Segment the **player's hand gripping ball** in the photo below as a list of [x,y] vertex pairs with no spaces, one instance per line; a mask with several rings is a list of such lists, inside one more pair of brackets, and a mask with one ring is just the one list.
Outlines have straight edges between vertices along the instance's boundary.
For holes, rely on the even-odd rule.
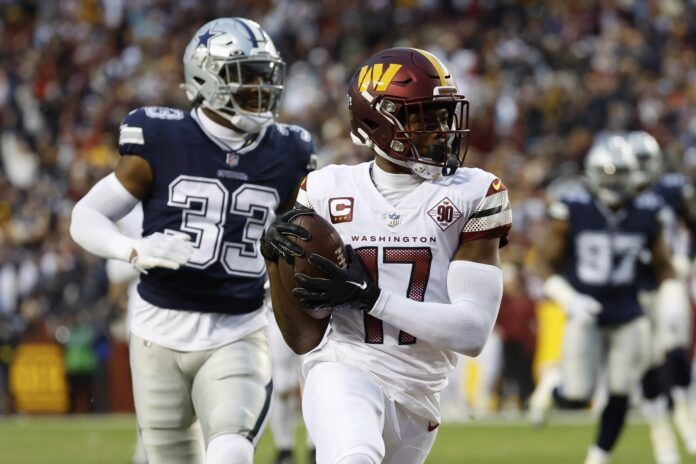
[[[332,225],[316,213],[303,211],[302,213],[289,215],[288,222],[303,229],[308,233],[308,237],[301,233],[285,234],[285,238],[293,243],[293,253],[286,259],[278,259],[278,267],[281,281],[288,294],[297,286],[295,274],[303,274],[313,277],[327,277],[323,271],[308,261],[309,256],[313,254],[321,255],[341,267],[346,267],[346,248],[339,234]],[[323,319],[330,316],[333,308],[313,309],[305,308],[306,312],[315,319]],[[301,254],[296,253],[298,249],[302,250]]]

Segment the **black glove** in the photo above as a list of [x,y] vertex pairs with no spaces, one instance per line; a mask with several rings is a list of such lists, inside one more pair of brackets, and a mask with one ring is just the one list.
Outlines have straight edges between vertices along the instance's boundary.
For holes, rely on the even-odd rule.
[[305,229],[289,221],[300,215],[311,214],[315,214],[315,210],[302,206],[298,206],[278,216],[262,236],[260,250],[265,259],[272,261],[277,261],[279,256],[281,256],[292,265],[295,256],[301,256],[305,253],[302,248],[287,237],[289,235],[298,237],[303,240],[308,240],[311,234]]
[[373,308],[382,290],[372,281],[355,252],[349,244],[346,248],[348,265],[345,269],[317,254],[311,254],[308,259],[310,263],[326,273],[329,278],[315,278],[302,274],[296,273],[295,277],[298,287],[293,289],[292,293],[299,301],[302,306],[309,309],[326,309],[349,303],[358,309],[369,312]]

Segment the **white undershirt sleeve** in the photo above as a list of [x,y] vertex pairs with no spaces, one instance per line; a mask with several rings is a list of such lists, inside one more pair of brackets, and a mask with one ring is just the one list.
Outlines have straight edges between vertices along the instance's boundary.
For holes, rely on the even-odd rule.
[[115,223],[133,209],[140,201],[130,193],[112,173],[98,182],[73,208],[70,227],[70,233],[74,241],[91,253],[106,258],[113,258],[128,261],[129,255],[134,246],[135,239],[123,234]]
[[416,337],[434,345],[455,351],[470,356],[477,356],[482,350],[495,324],[503,294],[502,270],[496,266],[468,261],[457,260],[450,263],[447,280],[447,288],[451,303],[418,302],[383,290],[370,314]]

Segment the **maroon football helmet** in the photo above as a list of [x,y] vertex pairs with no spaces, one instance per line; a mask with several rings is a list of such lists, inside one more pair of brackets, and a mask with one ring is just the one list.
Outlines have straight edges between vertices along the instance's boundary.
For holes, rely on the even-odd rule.
[[379,155],[394,163],[411,169],[415,174],[431,179],[441,175],[451,175],[463,162],[468,146],[468,100],[458,92],[451,74],[438,58],[428,52],[413,48],[393,48],[376,53],[365,61],[351,79],[348,89],[349,110],[351,121],[351,137],[356,144],[368,146]]

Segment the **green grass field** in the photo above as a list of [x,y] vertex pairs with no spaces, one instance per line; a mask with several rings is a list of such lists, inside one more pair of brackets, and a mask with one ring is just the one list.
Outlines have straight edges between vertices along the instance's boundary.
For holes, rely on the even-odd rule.
[[[589,416],[562,417],[543,430],[532,429],[521,420],[494,419],[442,426],[433,450],[427,462],[434,464],[546,464],[581,463],[586,449],[594,435],[595,426]],[[0,419],[0,463],[5,464],[91,464],[128,464],[136,434],[133,416],[120,416],[42,417],[17,417]],[[647,464],[653,462],[647,428],[643,423],[632,421],[622,437],[612,464]],[[266,433],[258,449],[255,462],[261,464],[271,464],[273,451],[269,433]],[[696,459],[685,457],[683,463],[696,462]],[[304,459],[297,464],[304,464]]]

